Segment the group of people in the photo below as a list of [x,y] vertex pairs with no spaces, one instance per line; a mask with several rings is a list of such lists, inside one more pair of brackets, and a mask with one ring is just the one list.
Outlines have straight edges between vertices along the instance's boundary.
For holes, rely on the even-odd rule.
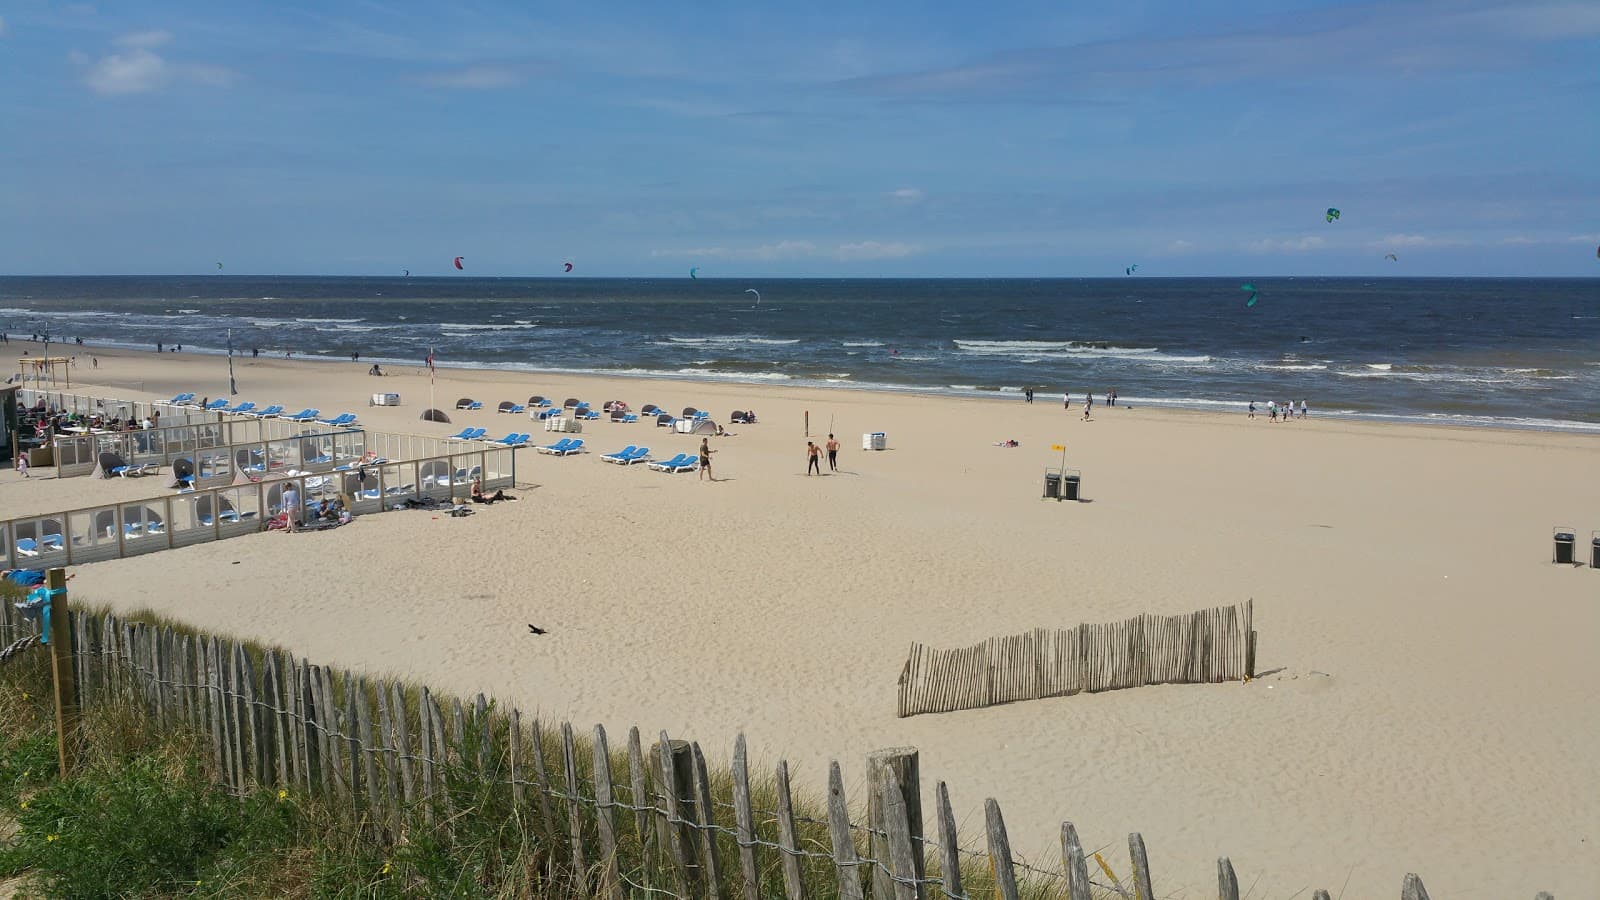
[[807,441],[807,476],[814,474],[821,475],[820,463],[822,452],[826,452],[830,472],[837,472],[837,458],[840,445],[834,435],[830,433],[825,445],[820,446],[813,442]]
[[[1287,421],[1296,416],[1296,409],[1294,401],[1285,401],[1281,404],[1274,400],[1270,400],[1266,403],[1270,422]],[[1302,419],[1307,417],[1308,410],[1307,400],[1301,399],[1298,406],[1298,417]],[[1249,401],[1247,418],[1256,419],[1257,406],[1255,401]]]

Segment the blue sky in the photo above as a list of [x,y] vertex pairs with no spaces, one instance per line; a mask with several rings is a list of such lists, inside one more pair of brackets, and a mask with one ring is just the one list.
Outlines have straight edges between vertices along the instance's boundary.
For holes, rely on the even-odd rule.
[[959,3],[469,3],[456,6],[394,2],[0,3],[0,274],[210,272],[221,259],[230,273],[444,274],[459,253],[473,275],[555,275],[567,258],[585,275],[821,275],[1111,275],[1136,262],[1142,275],[1411,274],[1587,275],[1600,271],[1600,3],[1583,2],[1421,2]]

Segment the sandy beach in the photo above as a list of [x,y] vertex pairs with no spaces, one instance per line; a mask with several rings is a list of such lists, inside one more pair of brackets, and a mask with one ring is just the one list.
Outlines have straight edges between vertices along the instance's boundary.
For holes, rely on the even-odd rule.
[[[494,404],[535,395],[709,408],[722,423],[731,409],[755,409],[761,422],[713,440],[716,482],[601,464],[597,455],[642,443],[664,458],[699,442],[646,424],[588,423],[589,456],[517,455],[518,501],[459,520],[411,511],[367,517],[327,534],[264,534],[79,568],[72,588],[83,599],[125,610],[149,608],[206,628],[284,646],[317,661],[420,679],[442,690],[485,693],[549,717],[691,737],[725,761],[740,730],[766,765],[787,757],[802,791],[815,791],[837,757],[859,801],[864,754],[891,745],[920,747],[925,789],[944,779],[975,843],[986,796],[1000,800],[1017,852],[1053,868],[1063,818],[1116,866],[1130,830],[1144,833],[1161,895],[1208,896],[1217,855],[1229,855],[1254,897],[1286,898],[1319,886],[1348,897],[1393,896],[1407,871],[1420,873],[1436,898],[1588,897],[1600,890],[1599,656],[1600,571],[1551,565],[1551,526],[1575,525],[1583,554],[1600,520],[1600,439],[1581,435],[1317,419],[1282,423],[1218,414],[1099,407],[1085,423],[1080,398],[968,400],[909,394],[440,369],[434,391],[452,426],[420,422],[430,378],[416,366],[369,378],[366,364],[238,359],[239,399],[357,412],[371,428],[442,436],[469,425],[544,435],[526,416],[496,415]],[[897,720],[894,687],[910,641],[950,648],[1017,631],[1235,603],[1254,598],[1261,678],[1247,684],[1152,687]],[[84,392],[139,400],[225,389],[223,358],[97,350],[99,369],[77,368]],[[87,478],[54,480],[46,468],[28,482],[0,472],[0,503],[11,516],[160,493]],[[1041,476],[1063,442],[1091,503],[1042,502]],[[840,437],[840,473],[805,476],[806,412],[812,440]],[[375,391],[401,393],[402,407],[368,408]],[[864,453],[861,434],[882,431],[890,449]],[[455,412],[458,396],[484,401],[481,412]]]

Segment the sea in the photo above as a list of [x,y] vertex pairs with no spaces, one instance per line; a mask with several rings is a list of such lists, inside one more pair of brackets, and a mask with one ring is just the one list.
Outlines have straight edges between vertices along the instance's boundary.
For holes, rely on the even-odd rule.
[[0,277],[0,324],[17,356],[33,335],[94,346],[225,354],[231,333],[235,352],[350,360],[417,368],[431,351],[438,365],[527,371],[532,391],[541,372],[865,389],[1016,400],[1031,387],[1046,401],[1117,391],[1121,405],[1242,411],[1247,402],[1306,400],[1314,415],[1600,433],[1600,279],[1370,278],[1305,277],[1252,279],[1258,300],[1251,306],[1238,278],[991,279],[849,279],[349,277],[265,277],[221,275],[179,277]]

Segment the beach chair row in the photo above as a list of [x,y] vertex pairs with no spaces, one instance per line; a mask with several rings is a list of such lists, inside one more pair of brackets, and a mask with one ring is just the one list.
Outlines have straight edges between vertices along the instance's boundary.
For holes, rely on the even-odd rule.
[[206,411],[249,416],[256,418],[277,418],[294,422],[315,422],[332,427],[343,427],[356,425],[359,418],[357,414],[347,412],[331,417],[322,417],[320,409],[306,408],[297,413],[287,414],[283,405],[274,405],[258,408],[256,404],[248,401],[235,404],[225,399],[214,400],[201,407],[192,392],[175,395],[170,405],[199,407]]
[[[619,451],[602,455],[601,461],[623,466],[630,466],[643,462],[649,469],[670,473],[692,472],[698,469],[698,455],[694,453],[679,453],[667,460],[650,460],[651,448],[642,446],[630,445]],[[584,452],[584,440],[580,439],[564,439],[554,444],[535,448],[539,452],[557,456],[571,456]]]

